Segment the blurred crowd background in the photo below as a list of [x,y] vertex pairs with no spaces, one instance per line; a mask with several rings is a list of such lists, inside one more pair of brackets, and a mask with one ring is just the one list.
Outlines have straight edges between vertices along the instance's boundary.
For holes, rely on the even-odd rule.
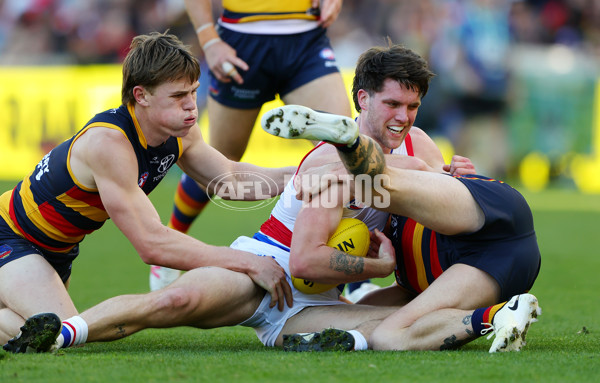
[[[359,54],[372,45],[385,45],[385,36],[418,52],[426,58],[437,75],[425,99],[416,124],[432,134],[447,138],[458,153],[472,157],[481,173],[502,177],[514,175],[523,160],[533,149],[544,154],[550,176],[560,181],[566,157],[575,152],[591,154],[594,118],[594,101],[600,58],[600,0],[344,0],[341,14],[329,31],[339,66],[352,69]],[[202,54],[181,0],[0,0],[0,66],[59,65],[83,65],[95,63],[120,63],[133,36],[141,33],[169,30],[193,47],[200,59]],[[220,12],[220,2],[213,1],[216,18]]]

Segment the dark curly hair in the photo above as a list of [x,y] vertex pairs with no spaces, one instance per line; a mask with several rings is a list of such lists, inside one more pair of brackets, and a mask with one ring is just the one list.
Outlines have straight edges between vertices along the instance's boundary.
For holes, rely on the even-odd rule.
[[356,109],[360,114],[361,110],[358,100],[358,92],[361,88],[371,95],[382,90],[385,80],[390,79],[394,80],[408,88],[418,92],[423,99],[428,90],[430,80],[435,74],[429,70],[427,62],[419,55],[413,51],[400,45],[393,44],[388,37],[388,47],[384,47],[380,46],[371,48],[364,52],[359,58],[357,62],[353,84],[352,93],[354,104]]

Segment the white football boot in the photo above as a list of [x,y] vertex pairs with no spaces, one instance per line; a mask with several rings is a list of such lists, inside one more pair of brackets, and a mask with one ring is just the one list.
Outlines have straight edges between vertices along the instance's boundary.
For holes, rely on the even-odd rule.
[[542,311],[538,304],[537,298],[531,294],[520,294],[512,297],[495,315],[492,322],[492,327],[493,331],[488,337],[488,339],[495,334],[495,338],[489,351],[490,353],[512,351],[518,351],[526,344],[525,337],[531,323],[536,322],[537,315],[541,315]]
[[167,286],[176,280],[180,275],[180,270],[172,269],[170,268],[152,265],[150,269],[149,282],[151,291],[155,291]]
[[306,107],[298,105],[287,105],[265,112],[261,120],[261,124],[263,128],[267,133],[284,138],[293,139],[304,139],[316,141],[325,141],[333,143],[352,145],[358,136],[359,130],[358,126],[355,121],[351,118],[344,116],[320,112],[318,112]]

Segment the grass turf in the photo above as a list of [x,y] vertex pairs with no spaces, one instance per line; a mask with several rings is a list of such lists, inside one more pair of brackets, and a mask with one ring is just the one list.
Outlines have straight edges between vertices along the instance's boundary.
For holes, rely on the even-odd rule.
[[[600,239],[596,231],[600,217],[600,196],[584,195],[571,191],[552,190],[535,194],[525,194],[533,209],[537,233],[542,253],[541,273],[532,291],[539,299],[543,314],[528,332],[528,345],[519,353],[487,354],[491,341],[481,338],[458,351],[438,352],[289,353],[263,347],[251,329],[238,327],[209,330],[186,328],[147,330],[116,342],[91,344],[53,354],[15,355],[0,352],[0,382],[184,382],[188,381],[229,382],[236,379],[245,382],[307,382],[353,382],[357,381],[390,382],[404,381],[417,382],[461,382],[466,380],[566,382],[595,381],[600,375],[600,333],[599,282],[600,259],[597,255]],[[148,266],[144,265],[125,238],[109,221],[102,230],[89,236],[82,244],[80,257],[74,263],[70,293],[80,311],[111,296],[127,293],[142,293],[148,290]],[[227,245],[238,235],[251,235],[267,216],[271,206],[254,211],[235,212],[209,205],[200,220],[192,227],[191,234],[212,244]],[[151,196],[165,223],[168,219],[177,178],[171,175]],[[391,278],[376,281],[387,285]],[[2,182],[3,191],[12,186]]]

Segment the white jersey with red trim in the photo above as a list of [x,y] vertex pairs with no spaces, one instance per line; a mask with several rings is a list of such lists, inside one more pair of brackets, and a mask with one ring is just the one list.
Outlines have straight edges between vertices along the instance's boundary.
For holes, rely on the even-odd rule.
[[[278,201],[274,207],[268,220],[261,226],[260,231],[263,234],[285,246],[290,247],[292,234],[294,227],[296,218],[304,203],[296,198],[296,190],[292,178],[286,186]],[[364,222],[368,227],[370,231],[376,229],[383,230],[389,217],[389,213],[381,211],[369,207],[357,206],[352,199],[344,208],[342,218],[355,218]],[[393,149],[392,154],[407,155],[412,155],[413,151],[410,139],[408,135],[399,148]],[[317,148],[322,144],[319,144],[306,155],[300,164]]]

